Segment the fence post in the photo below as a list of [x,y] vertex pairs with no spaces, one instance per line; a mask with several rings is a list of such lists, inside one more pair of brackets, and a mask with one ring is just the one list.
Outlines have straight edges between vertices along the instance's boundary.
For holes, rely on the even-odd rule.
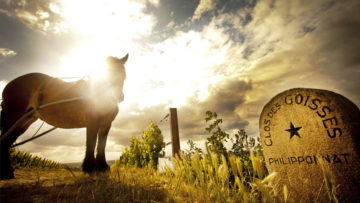
[[180,148],[179,133],[178,125],[177,110],[176,108],[175,108],[170,108],[170,122],[171,132],[172,150],[172,156],[175,157],[176,153],[179,157]]

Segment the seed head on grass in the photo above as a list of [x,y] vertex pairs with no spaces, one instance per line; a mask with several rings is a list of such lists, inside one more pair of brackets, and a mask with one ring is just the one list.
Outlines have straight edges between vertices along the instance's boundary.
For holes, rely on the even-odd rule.
[[[323,186],[324,184],[326,188],[326,192],[329,198],[329,201],[337,203],[338,201],[338,199],[336,191],[339,186],[337,186],[334,178],[329,167],[324,161],[323,159],[319,159],[319,165],[323,173],[323,176],[324,178],[322,186]],[[322,187],[321,187],[319,191],[318,196],[320,195],[322,191]]]

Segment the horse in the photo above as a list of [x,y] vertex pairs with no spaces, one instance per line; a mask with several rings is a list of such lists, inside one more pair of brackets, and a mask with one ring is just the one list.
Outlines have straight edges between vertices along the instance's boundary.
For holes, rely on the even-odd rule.
[[[107,137],[113,121],[118,113],[118,104],[124,100],[123,86],[126,78],[125,65],[128,58],[128,54],[122,58],[118,58],[110,56],[106,59],[107,64],[106,75],[104,79],[95,81],[91,79],[87,80],[80,80],[73,82],[68,82],[40,73],[31,73],[18,77],[7,84],[2,93],[1,129],[0,156],[0,179],[10,179],[14,178],[14,170],[11,165],[10,156],[10,150],[11,146],[21,134],[25,132],[32,123],[39,119],[53,126],[66,129],[73,128],[86,128],[86,150],[85,157],[82,164],[82,170],[87,173],[91,173],[97,171],[105,171],[109,169],[105,156],[105,150]],[[97,146],[96,159],[94,154],[96,142]]]

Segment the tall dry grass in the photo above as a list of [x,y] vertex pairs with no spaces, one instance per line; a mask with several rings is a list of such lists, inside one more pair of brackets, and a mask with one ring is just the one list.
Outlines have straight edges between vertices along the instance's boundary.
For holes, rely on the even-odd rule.
[[[40,202],[206,202],[294,202],[286,186],[283,187],[283,191],[280,193],[275,192],[274,187],[271,182],[277,178],[277,173],[267,174],[263,157],[258,153],[250,153],[249,161],[233,155],[226,157],[211,153],[195,154],[192,156],[187,157],[183,155],[173,159],[173,167],[165,166],[162,173],[151,168],[138,168],[126,166],[119,166],[119,163],[114,164],[109,172],[103,173],[95,173],[91,175],[81,174],[80,172],[74,173],[69,168],[69,178],[74,180],[70,183],[62,184],[57,183],[50,187],[41,185],[41,182],[21,189],[21,193],[24,200]],[[326,192],[329,197],[329,202],[338,202],[336,191],[336,185],[329,170],[323,163],[321,166],[324,174],[324,183],[319,192]],[[19,191],[14,187],[12,193],[19,198]],[[6,191],[7,194],[0,194],[0,196],[10,194],[12,191]]]
[[276,174],[271,174],[267,176],[264,164],[262,157],[258,154],[251,153],[250,162],[245,162],[241,158],[231,155],[227,158],[224,156],[219,156],[213,153],[207,155],[203,153],[202,157],[196,154],[188,158],[182,155],[173,159],[174,166],[174,170],[167,166],[164,167],[165,176],[169,178],[171,184],[175,186],[175,190],[171,192],[173,196],[188,194],[184,197],[187,202],[273,202],[279,199],[274,193],[270,183],[272,179],[276,177]]

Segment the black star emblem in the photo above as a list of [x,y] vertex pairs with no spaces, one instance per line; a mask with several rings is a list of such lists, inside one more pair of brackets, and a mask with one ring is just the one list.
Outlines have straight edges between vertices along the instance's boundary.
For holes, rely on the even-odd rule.
[[301,138],[298,132],[298,130],[299,130],[303,127],[296,127],[296,129],[291,121],[290,123],[290,129],[285,130],[289,132],[290,132],[290,139],[294,136],[296,135],[297,136],[300,138]]

